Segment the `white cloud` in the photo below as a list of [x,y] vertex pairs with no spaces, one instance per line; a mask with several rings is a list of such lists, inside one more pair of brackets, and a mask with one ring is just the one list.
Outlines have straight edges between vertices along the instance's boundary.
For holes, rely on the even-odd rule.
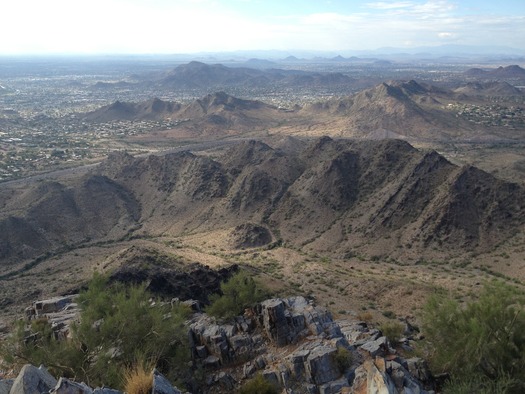
[[410,1],[403,1],[399,2],[379,2],[367,3],[366,6],[370,8],[381,10],[387,10],[403,8],[411,7],[415,4],[414,3]]
[[455,37],[456,35],[454,33],[446,32],[440,32],[439,34],[438,32],[438,37],[444,39],[450,39]]
[[239,13],[231,4],[251,2],[262,3],[258,0],[238,0],[227,2],[216,0],[94,0],[87,2],[67,0],[15,0],[2,3],[2,22],[0,26],[0,53],[33,52],[114,52],[171,53],[249,49],[371,49],[384,46],[437,45],[446,40],[455,40],[467,44],[525,46],[525,15],[476,15],[458,12],[458,3],[446,0],[408,1],[384,1],[363,3],[362,12],[323,12],[302,14],[296,8],[295,15],[284,14],[264,17]]

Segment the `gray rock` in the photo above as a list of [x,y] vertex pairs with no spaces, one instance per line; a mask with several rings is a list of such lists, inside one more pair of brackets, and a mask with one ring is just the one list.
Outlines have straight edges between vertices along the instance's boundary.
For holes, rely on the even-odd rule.
[[337,394],[341,393],[343,389],[349,389],[350,387],[348,380],[345,378],[341,378],[341,379],[327,383],[319,387],[319,394]]
[[257,372],[257,367],[255,364],[248,362],[250,363],[246,363],[243,368],[243,376],[244,378],[248,378],[255,374],[256,370]]
[[263,326],[269,338],[278,346],[283,346],[288,344],[288,337],[289,331],[286,320],[285,313],[285,305],[282,299],[270,299],[261,303],[262,311],[262,320]]
[[73,303],[73,300],[79,295],[70,295],[72,296],[56,297],[50,299],[37,301],[33,304],[33,308],[37,317],[45,314],[54,313],[62,310],[68,305]]
[[55,378],[49,374],[49,372],[43,367],[38,368],[32,365],[28,364],[23,367],[13,384],[12,388],[11,386],[10,394],[40,394],[46,392],[48,392],[56,386],[57,382]]
[[292,372],[296,379],[302,379],[306,372],[305,368],[305,364],[307,360],[311,350],[300,350],[295,352],[286,359],[288,363]]
[[370,341],[363,344],[363,345],[359,348],[369,353],[371,357],[375,357],[381,355],[381,356],[385,355],[388,350],[388,340],[387,338],[383,336],[373,341]]
[[93,390],[84,383],[78,383],[70,380],[66,378],[61,377],[58,382],[56,386],[48,393],[53,394],[92,394]]
[[334,355],[337,349],[324,346],[326,347],[319,347],[310,352],[307,359],[306,366],[306,370],[312,382],[318,385],[322,385],[338,378],[341,374],[334,360]]
[[9,393],[14,382],[14,379],[3,379],[5,380],[0,380],[0,394],[9,394]]
[[264,370],[262,373],[263,378],[278,387],[280,384],[278,373],[272,370]]
[[208,354],[208,352],[205,346],[196,346],[195,348],[197,356],[197,357],[202,358],[206,358]]
[[156,370],[154,370],[153,377],[153,383],[152,394],[182,394],[181,391],[171,385],[171,383],[161,374]]
[[417,379],[424,383],[431,382],[432,380],[432,375],[426,361],[420,358],[412,358],[406,360],[406,364],[405,366],[409,373]]
[[236,382],[231,375],[224,372],[220,372],[216,377],[215,381],[222,386],[222,387],[230,392],[234,389]]
[[203,362],[204,367],[209,368],[216,368],[220,367],[221,363],[219,358],[213,355],[211,355],[207,357]]

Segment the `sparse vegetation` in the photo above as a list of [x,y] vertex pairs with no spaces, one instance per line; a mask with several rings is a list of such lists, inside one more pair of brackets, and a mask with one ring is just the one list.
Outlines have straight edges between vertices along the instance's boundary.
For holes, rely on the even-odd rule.
[[339,347],[338,347],[334,357],[335,357],[335,361],[341,374],[342,374],[352,365],[353,359],[352,353],[347,349],[341,346]]
[[254,378],[245,383],[242,387],[238,392],[238,394],[279,394],[277,387],[267,380],[260,374],[257,374]]

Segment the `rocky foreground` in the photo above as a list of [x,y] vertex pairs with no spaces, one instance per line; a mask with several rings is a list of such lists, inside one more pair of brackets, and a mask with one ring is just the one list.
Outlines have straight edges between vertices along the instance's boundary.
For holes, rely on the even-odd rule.
[[[334,319],[327,309],[317,306],[312,301],[299,297],[269,299],[246,311],[244,315],[223,324],[197,310],[187,324],[194,368],[202,368],[205,372],[204,381],[190,381],[185,384],[190,393],[226,393],[233,392],[259,373],[285,393],[335,394],[340,393],[433,393],[436,388],[435,382],[426,365],[425,361],[419,358],[403,358],[399,351],[410,349],[412,328],[408,323],[405,332],[406,337],[397,344],[397,351],[381,332],[352,317]],[[61,378],[57,380],[48,373],[45,368],[26,365],[15,380],[0,380],[0,394],[53,393],[83,393],[114,394],[119,392],[106,388],[91,388],[84,384]],[[27,310],[29,318],[47,318],[56,330],[58,336],[67,337],[69,324],[77,312],[73,297],[64,297],[35,303]],[[153,393],[181,393],[156,371],[153,375]],[[197,309],[198,303],[188,303]]]

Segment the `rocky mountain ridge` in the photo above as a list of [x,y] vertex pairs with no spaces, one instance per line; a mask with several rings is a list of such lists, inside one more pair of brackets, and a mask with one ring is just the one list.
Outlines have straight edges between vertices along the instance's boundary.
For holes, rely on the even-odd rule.
[[316,251],[329,251],[343,255],[350,252],[392,255],[400,251],[422,256],[435,248],[454,254],[490,249],[524,228],[525,190],[517,184],[502,181],[474,167],[457,167],[435,152],[420,151],[400,140],[368,141],[336,140],[325,137],[305,145],[288,141],[281,150],[256,141],[241,142],[216,158],[184,152],[136,159],[125,153],[113,153],[92,173],[69,186],[47,181],[2,199],[3,215],[0,219],[0,240],[3,264],[30,258],[46,251],[62,247],[119,238],[132,234],[137,237],[161,234],[201,233],[221,228],[235,230],[236,226],[252,223],[270,233],[265,238]]

